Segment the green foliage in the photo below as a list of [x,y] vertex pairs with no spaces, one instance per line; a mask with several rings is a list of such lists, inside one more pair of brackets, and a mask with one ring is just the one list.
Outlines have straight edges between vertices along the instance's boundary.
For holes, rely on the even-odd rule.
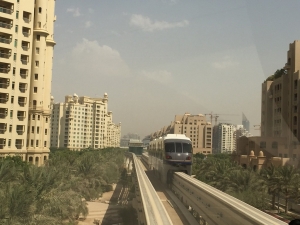
[[266,81],[273,81],[278,78],[280,78],[284,73],[285,75],[285,69],[284,68],[276,70],[276,72],[272,75],[267,78]]
[[86,200],[99,198],[105,190],[111,189],[109,184],[118,181],[122,170],[123,162],[123,150],[117,149],[91,150],[77,151],[70,151],[62,149],[56,149],[50,153],[50,158],[44,166],[38,167],[22,161],[20,157],[10,157],[0,160],[0,224],[10,224],[14,225],[23,224],[30,224],[34,225],[45,224],[49,225],[70,224],[77,224],[76,220],[78,219],[79,215],[87,216],[88,212],[86,204]]
[[286,203],[286,207],[285,211],[287,212],[288,206],[288,199],[295,199],[300,200],[300,174],[298,170],[291,166],[274,167],[273,165],[265,169],[263,169],[257,172],[250,169],[245,169],[235,163],[231,160],[229,155],[223,154],[211,155],[205,158],[194,156],[193,172],[196,176],[196,178],[245,202],[259,209],[263,210],[269,208],[267,199],[266,201],[267,196],[272,195],[272,207],[275,208],[275,197],[279,195],[284,196]]
[[128,207],[124,208],[121,208],[119,212],[121,218],[122,218],[124,225],[138,225],[138,222],[136,218],[138,218],[136,210],[132,207]]

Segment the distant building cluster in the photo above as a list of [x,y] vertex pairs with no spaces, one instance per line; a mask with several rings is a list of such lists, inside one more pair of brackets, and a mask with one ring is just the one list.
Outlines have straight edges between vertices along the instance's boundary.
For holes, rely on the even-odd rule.
[[236,151],[238,138],[244,136],[248,137],[252,135],[245,129],[243,125],[235,125],[227,123],[221,123],[219,124],[214,126],[213,131],[213,153],[232,153]]
[[164,136],[168,134],[184,134],[191,139],[194,153],[211,154],[212,152],[212,127],[211,123],[206,121],[206,117],[202,114],[194,115],[189,114],[188,112],[183,115],[176,115],[174,121],[172,121],[170,125],[166,126],[150,135],[150,140],[152,140]]
[[120,147],[121,123],[117,124],[113,123],[112,118],[112,112],[108,110],[108,95],[105,93],[103,98],[93,98],[85,96],[78,97],[75,93],[73,96],[69,95],[65,96],[65,102],[61,103],[53,104],[51,126],[51,147],[62,148],[67,148],[71,150],[79,150],[89,148],[95,148],[93,149],[112,147]]
[[137,134],[131,133],[129,133],[125,135],[121,138],[120,145],[120,147],[128,147],[128,146],[130,139],[136,140],[140,140],[140,136]]

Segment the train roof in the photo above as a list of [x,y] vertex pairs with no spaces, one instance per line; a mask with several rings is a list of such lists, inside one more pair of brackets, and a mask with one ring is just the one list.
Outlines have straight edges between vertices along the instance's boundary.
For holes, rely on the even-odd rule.
[[178,139],[189,140],[191,139],[186,136],[187,135],[181,134],[168,134],[162,138],[164,138],[164,140],[173,139]]

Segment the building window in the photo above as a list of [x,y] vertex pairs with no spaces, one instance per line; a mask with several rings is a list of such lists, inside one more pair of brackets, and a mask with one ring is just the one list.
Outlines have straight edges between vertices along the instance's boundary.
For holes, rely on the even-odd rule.
[[10,110],[10,118],[13,118],[13,110]]
[[38,27],[41,28],[41,22],[38,22]]
[[16,38],[14,42],[14,47],[17,47],[17,44],[18,42]]
[[19,11],[16,11],[16,19],[19,19]]
[[260,141],[260,148],[266,148],[266,142],[262,141],[261,143]]
[[11,134],[12,130],[12,125],[9,125],[9,131]]
[[36,50],[36,54],[39,54],[40,50],[41,49],[37,47]]
[[45,129],[45,135],[47,135],[47,129]]
[[15,28],[15,33],[18,33],[18,25],[16,25]]
[[47,141],[44,141],[44,147],[47,147]]
[[31,147],[33,147],[34,140],[31,140]]
[[8,147],[11,147],[11,139],[9,139],[8,142]]
[[36,147],[40,146],[39,145],[39,140],[36,140]]
[[32,115],[32,120],[35,120],[35,114]]
[[35,61],[36,68],[37,67],[39,67],[39,61]]
[[37,134],[39,134],[39,127],[37,127]]
[[34,87],[34,93],[37,93],[37,87]]
[[14,53],[13,59],[15,62],[17,58],[17,54],[15,53]]
[[40,35],[37,35],[36,38],[37,41],[40,41]]
[[38,115],[38,120],[40,120],[40,115]]
[[34,126],[32,126],[31,131],[31,133],[34,133]]
[[35,80],[38,80],[38,74],[35,74]]
[[274,149],[278,149],[278,143],[276,142],[272,142],[272,148]]
[[15,88],[15,82],[12,82],[12,90],[16,89]]
[[14,96],[11,96],[11,102],[13,105],[14,101]]

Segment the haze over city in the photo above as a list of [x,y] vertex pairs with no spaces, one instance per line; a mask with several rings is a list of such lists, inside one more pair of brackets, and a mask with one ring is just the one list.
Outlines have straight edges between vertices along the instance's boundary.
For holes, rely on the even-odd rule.
[[[109,99],[109,110],[113,111],[113,122],[122,122],[122,135],[131,132],[138,133],[142,137],[173,121],[175,114],[183,114],[187,112],[194,114],[205,113],[236,114],[240,116],[220,116],[220,118],[234,124],[241,124],[241,116],[243,111],[251,123],[251,127],[260,123],[261,83],[278,69],[284,66],[289,43],[300,37],[297,18],[300,1],[290,1],[288,5],[284,2],[271,0],[263,1],[192,1],[170,0],[134,1],[93,1],[65,0],[56,2],[55,40],[57,44],[55,48],[53,69],[52,92],[56,102],[63,102],[65,94],[75,94],[101,98],[106,91]],[[259,133],[251,130],[254,135]]]

